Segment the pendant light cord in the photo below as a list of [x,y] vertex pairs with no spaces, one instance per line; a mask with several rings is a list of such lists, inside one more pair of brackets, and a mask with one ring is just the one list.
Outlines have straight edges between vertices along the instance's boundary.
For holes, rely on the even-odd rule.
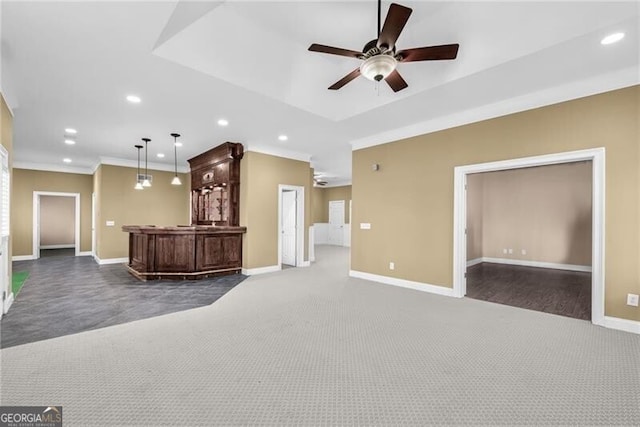
[[175,175],[177,178],[177,144],[176,146],[177,141],[177,137],[174,136],[174,165]]
[[145,180],[148,180],[148,141],[145,141]]

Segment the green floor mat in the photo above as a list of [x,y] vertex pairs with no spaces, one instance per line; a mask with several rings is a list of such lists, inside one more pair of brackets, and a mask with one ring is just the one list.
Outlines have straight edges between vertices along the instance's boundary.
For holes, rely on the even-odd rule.
[[14,299],[17,296],[27,278],[29,273],[27,272],[14,272],[12,275],[12,291],[14,295]]

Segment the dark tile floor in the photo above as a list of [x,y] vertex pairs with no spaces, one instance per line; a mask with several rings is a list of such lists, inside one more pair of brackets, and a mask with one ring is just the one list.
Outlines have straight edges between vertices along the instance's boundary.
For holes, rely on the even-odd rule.
[[40,257],[66,256],[75,256],[75,248],[61,248],[59,249],[41,249],[40,252]]
[[481,263],[467,269],[467,297],[523,308],[587,320],[591,320],[591,273],[487,263]]
[[130,275],[123,264],[97,265],[91,256],[77,257],[45,257],[38,260],[13,262],[13,271],[28,271],[29,275],[15,302],[0,323],[0,341],[3,348],[86,331],[212,304],[247,277],[240,274],[224,276],[196,281],[157,281],[141,282]]

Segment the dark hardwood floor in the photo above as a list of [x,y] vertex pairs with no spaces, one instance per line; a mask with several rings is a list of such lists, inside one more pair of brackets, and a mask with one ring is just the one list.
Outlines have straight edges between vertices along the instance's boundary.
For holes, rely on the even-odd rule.
[[570,271],[487,263],[481,263],[467,269],[467,297],[492,302],[586,320],[591,320],[591,273]]

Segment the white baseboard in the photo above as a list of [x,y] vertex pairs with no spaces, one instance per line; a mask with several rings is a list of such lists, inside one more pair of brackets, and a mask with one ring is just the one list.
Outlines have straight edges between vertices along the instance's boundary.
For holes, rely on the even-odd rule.
[[640,334],[640,321],[636,321],[630,320],[607,316],[604,316],[603,322],[599,325],[607,328],[638,334]]
[[575,265],[545,262],[524,260],[484,257],[480,258],[477,258],[467,261],[467,267],[478,264],[483,262],[492,263],[511,265],[532,267],[553,269],[562,270],[582,272],[592,272],[592,266]]
[[248,268],[243,268],[242,270],[242,274],[247,275],[253,275],[269,273],[279,271],[281,270],[281,266],[277,265],[273,265],[271,266],[263,267],[247,269]]
[[4,302],[3,310],[3,314],[4,312],[6,314],[11,306],[15,299],[15,296],[13,292],[12,291]]
[[301,267],[309,267],[311,265],[311,261],[304,261],[298,266]]
[[440,286],[424,283],[412,281],[374,274],[352,270],[349,270],[349,276],[351,277],[363,279],[390,285],[402,287],[435,294],[453,297],[455,296],[452,288],[448,288]]
[[484,263],[483,258],[474,258],[476,259],[468,260],[466,266],[469,267],[482,263],[483,261]]
[[101,259],[96,256],[94,256],[95,261],[100,265],[113,264],[127,263],[129,262],[129,258],[128,257],[118,258],[113,258]]
[[77,256],[91,256],[94,254],[90,251],[81,251],[83,252],[79,252]]
[[41,244],[40,249],[62,249],[75,248],[75,245],[73,244],[62,244],[58,245],[42,245]]
[[21,261],[32,260],[37,259],[32,255],[24,255],[22,256],[12,256],[12,261]]

